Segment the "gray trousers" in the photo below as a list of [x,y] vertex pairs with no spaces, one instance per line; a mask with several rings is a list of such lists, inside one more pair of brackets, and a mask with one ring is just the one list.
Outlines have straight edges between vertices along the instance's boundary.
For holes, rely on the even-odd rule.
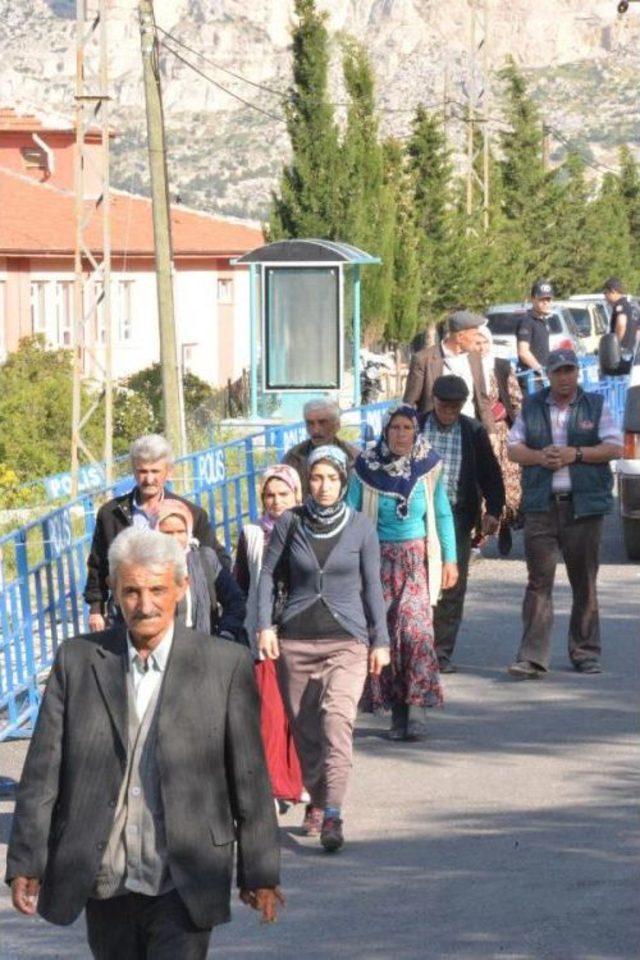
[[435,652],[440,662],[448,662],[452,656],[462,619],[467,586],[471,547],[471,534],[465,528],[461,529],[456,521],[456,540],[459,577],[455,586],[443,591],[440,599],[434,611],[434,628]]
[[342,807],[352,763],[353,734],[358,702],[362,694],[368,667],[368,647],[354,638],[310,640],[284,639],[280,641],[280,656],[277,662],[281,690],[290,720],[305,785],[315,808]]
[[574,519],[572,501],[551,502],[548,512],[526,514],[524,532],[525,554],[528,572],[528,581],[523,604],[523,635],[516,659],[529,661],[546,670],[549,664],[553,610],[552,592],[557,564],[560,558],[564,558],[573,596],[568,638],[569,657],[574,665],[585,660],[598,659],[601,651],[599,616],[596,587],[603,518],[599,516]]
[[97,960],[206,960],[211,931],[197,928],[193,923],[178,893],[174,890],[158,897],[132,893],[103,900],[91,899],[86,904],[86,919],[88,940],[92,955]]

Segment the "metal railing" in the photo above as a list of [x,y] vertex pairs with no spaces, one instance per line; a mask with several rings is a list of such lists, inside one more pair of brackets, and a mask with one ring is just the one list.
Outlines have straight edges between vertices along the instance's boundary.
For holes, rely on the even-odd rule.
[[[0,538],[0,740],[30,735],[37,715],[41,687],[52,664],[59,643],[87,629],[88,612],[82,596],[86,578],[86,561],[94,530],[97,510],[113,493],[113,487],[98,493],[88,493],[13,531]],[[179,462],[186,479],[179,492],[206,509],[218,538],[231,550],[243,525],[259,515],[256,481],[264,467],[281,460],[286,450],[307,437],[303,422],[284,426],[268,426],[245,436],[184,457]],[[378,435],[389,400],[343,414],[344,435],[357,434],[362,442]]]

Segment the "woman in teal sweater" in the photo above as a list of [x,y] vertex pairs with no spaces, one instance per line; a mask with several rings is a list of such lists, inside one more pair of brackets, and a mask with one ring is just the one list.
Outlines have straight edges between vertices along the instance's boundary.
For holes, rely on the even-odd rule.
[[388,412],[380,438],[374,447],[362,452],[356,460],[347,498],[348,504],[367,515],[375,523],[381,546],[381,573],[391,644],[391,663],[379,677],[371,677],[365,697],[365,708],[392,711],[392,721],[389,737],[393,740],[418,739],[424,734],[425,708],[442,705],[442,693],[434,642],[432,607],[436,605],[441,589],[455,585],[458,577],[455,530],[451,509],[441,477],[441,460],[422,437],[417,414],[413,407],[401,404]]

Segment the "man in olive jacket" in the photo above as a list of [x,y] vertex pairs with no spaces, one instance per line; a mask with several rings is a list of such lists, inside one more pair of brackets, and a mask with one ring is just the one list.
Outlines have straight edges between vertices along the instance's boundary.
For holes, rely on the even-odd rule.
[[243,901],[261,911],[265,920],[274,920],[278,900],[279,856],[276,821],[260,735],[258,699],[250,654],[241,647],[182,627],[174,621],[175,609],[187,586],[185,554],[173,538],[152,531],[131,528],[118,535],[109,552],[110,577],[128,629],[114,629],[73,639],[61,644],[48,682],[19,787],[7,859],[7,881],[11,884],[14,907],[27,916],[37,911],[53,924],[69,925],[86,908],[88,941],[96,960],[205,960],[212,926],[229,920],[234,843],[238,844],[237,878]]

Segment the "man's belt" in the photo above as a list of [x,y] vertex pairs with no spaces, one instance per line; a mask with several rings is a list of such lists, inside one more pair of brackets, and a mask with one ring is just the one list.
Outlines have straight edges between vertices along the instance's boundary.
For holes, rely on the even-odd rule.
[[550,494],[550,499],[555,502],[566,502],[572,500],[572,494],[569,490],[565,492],[558,492]]

